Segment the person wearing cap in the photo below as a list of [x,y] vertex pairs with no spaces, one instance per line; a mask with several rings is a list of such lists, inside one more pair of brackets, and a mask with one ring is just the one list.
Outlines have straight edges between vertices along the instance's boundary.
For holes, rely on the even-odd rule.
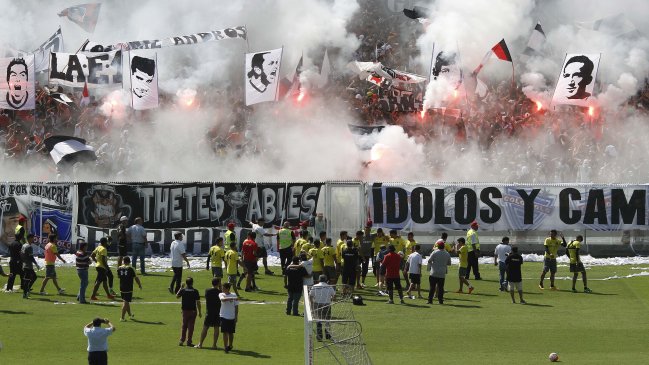
[[539,287],[542,291],[544,288],[544,278],[548,271],[550,272],[550,276],[551,290],[557,290],[555,283],[555,276],[557,269],[557,259],[559,245],[565,247],[567,246],[566,240],[561,233],[562,243],[557,237],[558,232],[554,228],[550,232],[550,237],[545,238],[544,245],[545,252],[544,259],[544,266],[540,278]]
[[479,268],[478,258],[480,257],[480,245],[478,233],[479,224],[475,221],[473,221],[470,226],[471,228],[467,232],[466,242],[468,254],[468,265],[466,274],[464,278],[468,279],[472,270],[474,275],[475,280],[480,280],[482,279],[480,275]]
[[118,249],[118,261],[117,263],[118,267],[122,266],[123,258],[127,256],[127,233],[128,217],[122,216],[119,223],[117,227]]
[[45,288],[49,280],[51,279],[55,286],[59,294],[63,294],[65,290],[61,288],[58,284],[56,272],[55,267],[55,262],[57,258],[64,263],[67,262],[63,259],[58,251],[57,240],[57,234],[50,234],[48,237],[48,242],[45,248],[45,260],[46,276],[43,281],[41,287],[40,291],[40,295],[46,295]]
[[100,244],[92,253],[90,257],[96,264],[97,277],[92,291],[91,300],[99,300],[96,296],[99,288],[102,285],[109,299],[114,300],[115,296],[110,293],[107,281],[108,277],[107,275],[108,269],[107,252],[108,240],[105,236],[100,239]]
[[[108,363],[107,356],[108,346],[107,337],[113,334],[117,330],[108,319],[96,318],[84,327],[84,334],[87,338],[88,365],[102,365]],[[101,324],[107,324],[109,328],[102,328]]]
[[290,223],[287,221],[285,221],[282,228],[279,231],[277,237],[277,248],[280,254],[280,262],[282,270],[282,275],[285,275],[285,269],[290,263],[292,259],[293,255],[293,248],[295,241],[295,236],[293,232],[290,228]]
[[[332,286],[327,284],[328,279],[326,275],[320,275],[318,284],[316,284],[309,290],[309,296],[313,304],[312,311],[315,319],[324,320],[331,320],[331,304],[336,294],[335,290]],[[317,321],[316,328],[316,339],[321,342],[323,339],[322,321]],[[326,339],[331,339],[330,328],[330,323],[326,322],[324,331]]]
[[[227,229],[223,236],[224,238],[224,243],[225,247],[230,247],[231,242],[232,243],[237,243],[235,228],[236,226],[234,222],[229,222],[227,225]],[[240,247],[238,247],[238,251],[241,252]]]
[[131,238],[132,248],[133,253],[132,256],[131,265],[135,268],[137,265],[137,258],[140,257],[140,271],[142,275],[146,275],[145,266],[145,256],[147,240],[147,235],[145,230],[142,225],[143,221],[141,217],[137,217],[134,221],[134,225],[133,225],[127,229],[127,235]]
[[180,288],[182,281],[183,259],[187,265],[188,270],[190,268],[190,264],[186,256],[186,251],[185,244],[182,242],[183,238],[183,232],[177,232],[173,234],[175,239],[171,244],[170,249],[171,266],[174,274],[172,280],[168,289],[171,294],[177,293]]

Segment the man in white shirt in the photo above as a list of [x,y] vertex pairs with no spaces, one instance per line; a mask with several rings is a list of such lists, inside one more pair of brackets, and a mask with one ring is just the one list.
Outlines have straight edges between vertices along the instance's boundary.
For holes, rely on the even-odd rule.
[[176,294],[179,290],[182,282],[183,260],[186,262],[188,270],[190,268],[190,264],[186,256],[186,252],[185,245],[182,241],[183,237],[183,233],[177,231],[174,235],[175,240],[172,243],[170,249],[171,264],[174,274],[171,282],[169,288],[169,292],[172,294]]
[[309,286],[314,284],[313,277],[313,258],[309,259],[308,258],[307,253],[303,252],[300,254],[300,258],[301,264],[306,270],[309,275],[308,277],[303,278],[303,285],[309,285]]
[[252,231],[256,233],[256,236],[260,244],[258,248],[257,255],[258,257],[262,258],[262,262],[265,269],[265,275],[273,275],[274,273],[268,268],[267,259],[268,254],[267,253],[269,247],[266,243],[266,237],[272,237],[276,235],[268,233],[264,227],[265,219],[261,217],[257,218],[257,223],[251,223]]
[[[314,285],[311,289],[309,293],[313,306],[313,311],[315,319],[327,320],[331,318],[331,304],[335,295],[335,290],[333,286],[327,284],[328,279],[326,275],[320,275],[318,284]],[[317,333],[316,337],[318,341],[322,341],[323,337],[322,334],[322,324],[319,320],[316,325],[317,327]],[[329,323],[326,323],[325,334],[326,339],[331,339]]]
[[[88,340],[88,344],[87,348],[88,354],[88,365],[102,365],[107,364],[107,352],[108,348],[107,337],[113,334],[117,330],[108,319],[95,318],[92,322],[88,323],[84,328],[84,334]],[[108,328],[101,328],[102,323],[108,324]]]
[[233,339],[238,318],[238,307],[239,303],[237,295],[230,292],[231,286],[233,284],[227,283],[223,283],[223,292],[219,294],[219,299],[221,300],[220,317],[220,327],[223,337],[224,349],[226,353],[232,349]]
[[418,297],[421,299],[423,298],[421,294],[420,284],[421,280],[421,273],[422,257],[420,253],[420,245],[416,244],[414,247],[414,252],[409,255],[406,262],[405,270],[408,274],[410,284],[407,292],[407,296],[411,299],[415,299],[411,292],[416,289],[418,293]]
[[126,232],[131,241],[133,254],[132,257],[131,264],[135,269],[137,262],[137,258],[140,257],[140,270],[142,275],[146,275],[145,268],[145,261],[144,261],[146,249],[147,241],[147,233],[142,225],[143,221],[141,217],[137,217],[134,221],[134,225],[128,228]]
[[499,291],[507,291],[507,282],[505,278],[506,268],[505,262],[507,257],[511,252],[511,247],[509,244],[509,237],[503,237],[501,243],[496,246],[494,253],[494,265],[498,266],[500,275],[499,280],[500,286]]

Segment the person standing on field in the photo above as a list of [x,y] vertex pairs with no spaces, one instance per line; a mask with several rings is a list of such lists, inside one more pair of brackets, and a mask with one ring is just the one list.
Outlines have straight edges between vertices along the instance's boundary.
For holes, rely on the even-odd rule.
[[78,276],[80,280],[80,288],[77,296],[77,300],[82,304],[86,304],[86,290],[89,282],[88,277],[88,272],[91,261],[90,256],[86,250],[87,242],[83,241],[79,243],[79,250],[76,251],[75,256],[75,264]]
[[458,240],[457,249],[459,261],[459,268],[458,272],[459,280],[459,290],[455,293],[463,293],[463,285],[467,285],[469,294],[473,293],[474,287],[470,283],[466,277],[467,270],[468,264],[468,250],[463,237],[459,237]]
[[236,324],[238,321],[238,307],[239,303],[237,295],[230,292],[231,284],[229,283],[223,283],[223,292],[218,295],[221,302],[220,317],[220,328],[223,335],[224,350],[227,353],[232,350],[234,335],[236,328]]
[[427,266],[430,271],[429,281],[430,287],[428,297],[428,304],[432,304],[433,297],[435,292],[437,293],[437,299],[439,304],[443,304],[444,300],[444,289],[445,277],[447,273],[447,267],[451,265],[451,256],[445,249],[445,245],[442,243],[439,244],[439,249],[434,251],[429,258]]
[[210,326],[214,328],[213,343],[212,348],[216,350],[219,333],[221,300],[220,302],[219,296],[221,293],[221,283],[220,278],[213,277],[212,282],[212,287],[205,290],[205,297],[206,303],[205,310],[206,314],[203,327],[197,348],[202,348]]
[[222,279],[223,277],[223,264],[225,253],[223,246],[223,237],[218,237],[214,245],[209,249],[206,265],[206,270],[210,271],[210,262],[212,265],[212,277]]
[[541,275],[539,284],[539,288],[543,290],[544,288],[544,278],[548,271],[550,272],[550,276],[551,290],[557,290],[555,283],[555,276],[557,269],[557,260],[558,250],[559,246],[567,247],[567,244],[563,235],[561,237],[563,242],[559,241],[557,237],[557,230],[550,230],[550,237],[547,237],[544,242],[545,255],[544,256],[544,263],[543,270]]
[[132,320],[135,316],[131,311],[130,303],[133,297],[133,286],[134,281],[137,282],[139,288],[141,291],[142,286],[134,268],[130,266],[130,258],[126,255],[123,260],[123,265],[118,268],[117,272],[120,283],[120,294],[123,301],[120,321],[126,321],[125,316],[127,313]]
[[171,294],[177,293],[181,285],[182,280],[183,264],[183,259],[187,265],[187,268],[190,269],[190,264],[187,258],[186,253],[185,245],[182,241],[183,237],[183,233],[177,231],[174,235],[175,240],[171,244],[170,250],[171,264],[173,272],[173,276],[172,280],[168,289]]
[[408,288],[407,295],[411,300],[416,298],[410,293],[414,290],[417,290],[418,294],[418,298],[423,298],[421,294],[421,273],[422,257],[420,253],[420,245],[416,244],[413,247],[413,252],[408,257],[406,264],[405,270],[410,280],[410,284]]
[[137,258],[140,257],[140,271],[142,275],[146,275],[145,266],[145,257],[147,241],[147,235],[145,230],[142,225],[143,221],[141,217],[137,217],[134,221],[134,225],[128,228],[126,232],[129,237],[130,237],[132,245],[132,251],[133,251],[131,263],[133,267],[137,267]]
[[403,297],[403,291],[400,280],[400,272],[401,264],[403,260],[401,255],[397,253],[394,245],[390,244],[388,248],[388,253],[384,257],[382,261],[382,266],[385,267],[385,277],[389,299],[388,304],[393,304],[393,294],[394,286],[398,291],[401,304],[405,304]]
[[497,245],[494,251],[494,265],[498,266],[499,272],[500,291],[504,291],[507,290],[506,271],[506,266],[505,262],[506,258],[511,252],[511,247],[509,244],[509,237],[503,237],[501,243]]
[[176,295],[177,298],[181,298],[182,318],[181,338],[180,336],[179,346],[182,346],[187,338],[187,347],[195,347],[192,341],[193,337],[194,327],[197,313],[199,318],[202,318],[200,296],[199,291],[193,288],[193,278],[189,276]]
[[29,299],[29,295],[32,289],[32,287],[37,279],[37,277],[33,267],[36,266],[39,271],[40,268],[34,257],[33,253],[33,249],[31,245],[34,235],[29,233],[28,237],[28,241],[21,246],[21,255],[22,269],[23,275],[21,284],[23,292],[23,299]]
[[478,233],[479,225],[476,221],[472,221],[470,228],[467,232],[466,242],[468,254],[468,263],[467,272],[465,278],[468,279],[472,270],[474,275],[475,280],[481,280],[479,269],[479,264],[478,260],[481,254],[480,249],[480,243]]
[[[95,318],[92,322],[88,323],[84,328],[84,334],[87,338],[88,365],[108,365],[107,355],[108,347],[107,337],[113,334],[117,330],[108,319]],[[107,324],[108,328],[102,328],[101,324]]]
[[108,240],[105,236],[100,239],[100,244],[92,253],[90,257],[96,262],[96,267],[97,275],[95,283],[91,297],[91,300],[97,301],[99,299],[96,297],[99,287],[102,285],[109,299],[114,300],[115,296],[110,292],[107,281],[109,280],[107,274],[108,270],[107,251]]
[[572,292],[577,292],[576,287],[576,283],[578,278],[578,274],[581,273],[584,287],[584,293],[592,293],[592,290],[588,288],[587,281],[587,277],[585,267],[581,261],[579,252],[583,241],[583,236],[578,235],[575,240],[571,241],[567,246],[567,252],[569,256],[570,260],[570,272],[573,273],[572,284]]
[[512,247],[512,253],[508,255],[505,261],[506,265],[507,279],[510,293],[512,301],[515,305],[514,291],[517,290],[519,294],[520,302],[522,304],[526,304],[523,298],[523,293],[522,278],[521,267],[523,263],[523,258],[518,252],[518,247]]
[[56,243],[57,239],[57,234],[50,234],[48,237],[48,243],[45,247],[45,260],[46,276],[42,283],[40,291],[40,295],[46,295],[45,290],[46,285],[51,278],[59,294],[62,294],[66,291],[58,285],[56,272],[55,267],[55,262],[57,258],[64,263],[67,263],[61,256],[58,251],[58,247]]

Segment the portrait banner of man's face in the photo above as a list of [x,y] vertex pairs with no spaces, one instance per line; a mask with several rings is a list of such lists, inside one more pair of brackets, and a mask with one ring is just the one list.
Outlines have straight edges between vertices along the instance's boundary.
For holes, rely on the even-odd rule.
[[0,83],[0,109],[25,110],[30,110],[35,108],[35,86],[34,55],[30,54],[14,58],[0,58],[0,70],[4,71],[3,79]]
[[277,94],[280,66],[283,48],[273,50],[246,54],[244,75],[246,95],[246,105],[252,105],[258,103],[276,100]]
[[458,88],[462,80],[462,76],[459,61],[459,56],[455,51],[447,50],[438,47],[433,51],[429,80],[432,82],[440,79],[444,79],[452,86],[454,90]]
[[136,55],[131,52],[130,65],[129,69],[131,84],[132,106],[134,110],[143,110],[155,108],[159,106],[158,93],[157,55],[152,58],[148,58]]
[[582,106],[588,106],[590,96],[594,93],[594,89],[597,72],[601,54],[567,54],[562,67],[552,101],[552,104],[564,104]]

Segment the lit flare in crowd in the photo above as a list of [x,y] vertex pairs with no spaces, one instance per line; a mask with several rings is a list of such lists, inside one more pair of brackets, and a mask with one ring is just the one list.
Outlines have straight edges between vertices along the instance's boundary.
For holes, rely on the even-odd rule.
[[536,111],[540,111],[541,110],[543,106],[542,102],[538,101],[535,102],[536,106]]

